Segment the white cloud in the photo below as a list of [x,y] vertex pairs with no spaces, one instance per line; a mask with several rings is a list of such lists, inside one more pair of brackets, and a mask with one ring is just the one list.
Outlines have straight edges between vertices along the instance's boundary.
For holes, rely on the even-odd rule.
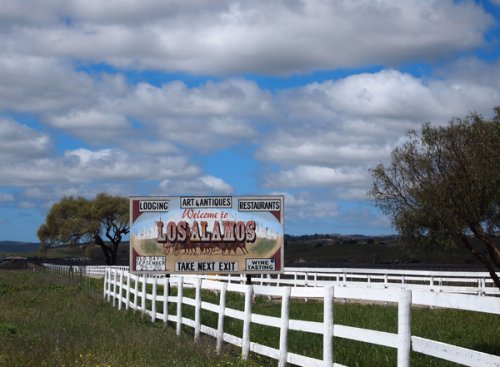
[[29,111],[33,113],[45,113],[49,111],[65,111],[69,108],[79,108],[95,102],[97,96],[94,83],[90,77],[82,73],[75,72],[66,62],[50,57],[41,57],[37,55],[27,55],[3,51],[0,55],[0,102],[0,109],[7,109],[13,111]]
[[121,150],[104,149],[95,151],[85,149],[77,149],[65,152],[65,165],[67,169],[66,174],[67,179],[72,182],[84,182],[96,180],[129,180],[175,178],[190,178],[199,174],[199,168],[190,164],[185,158],[178,156],[160,156],[158,157],[133,155]]
[[298,193],[282,192],[272,192],[271,195],[284,195],[284,205],[286,221],[293,223],[297,221],[308,221],[336,217],[339,213],[339,209],[334,197],[326,197],[310,191],[306,191]]
[[60,161],[56,159],[46,158],[30,158],[32,159],[20,160],[8,160],[1,163],[0,178],[0,186],[15,186],[24,187],[42,184],[61,182],[67,182],[64,169]]
[[2,161],[13,160],[21,160],[36,157],[43,157],[50,153],[52,146],[49,136],[42,134],[35,130],[27,126],[8,119],[0,119],[0,157]]
[[[89,96],[80,96],[85,109],[71,108],[55,113],[46,112],[44,120],[48,125],[63,130],[92,144],[110,144],[148,153],[171,153],[176,151],[176,145],[188,146],[195,149],[212,150],[237,144],[242,140],[256,136],[256,126],[275,114],[272,97],[269,93],[259,88],[255,82],[238,79],[231,79],[220,82],[207,82],[197,87],[190,88],[182,82],[176,81],[165,84],[159,87],[144,83],[133,86],[123,85],[121,77],[102,77],[93,83],[94,92]],[[132,120],[139,128],[132,126]]]
[[89,141],[98,142],[107,142],[119,138],[131,132],[130,126],[125,116],[115,112],[105,112],[94,110],[89,110],[85,111],[71,111],[65,115],[54,116],[48,120],[51,126],[65,130],[77,136],[84,138]]
[[308,166],[300,165],[292,169],[280,171],[279,173],[270,175],[266,179],[266,185],[274,187],[283,187],[287,188],[298,187],[317,186],[340,185],[358,182],[366,179],[364,174],[355,169],[340,169],[318,166]]
[[[242,190],[228,183],[239,182],[228,173],[219,176],[211,172],[214,157],[226,156],[230,148],[244,147],[238,172],[248,171],[252,188],[257,171],[258,189],[286,190],[287,216],[299,223],[321,221],[328,229],[329,217],[346,226],[348,221],[362,221],[373,228],[388,224],[369,211],[349,211],[342,207],[343,200],[363,201],[370,182],[368,168],[387,159],[408,128],[418,128],[424,120],[444,125],[452,116],[463,116],[473,110],[488,116],[500,99],[500,60],[486,62],[467,56],[450,65],[449,59],[484,46],[494,47],[494,41],[484,40],[494,20],[481,5],[470,1],[437,0],[379,1],[255,1],[197,0],[193,1],[131,0],[55,0],[27,1],[4,0],[0,9],[0,113],[13,118],[0,118],[0,187],[23,187],[19,194],[0,193],[0,202],[19,201],[19,206],[47,208],[64,194],[91,197],[102,191],[123,195],[151,193],[155,189],[160,194],[228,194]],[[367,72],[286,89],[278,86],[272,92],[243,76],[250,75],[264,85],[273,85],[274,79],[260,79],[262,75],[292,76],[280,81],[294,84],[294,74],[371,67],[375,65],[384,69],[378,72]],[[395,69],[410,62],[428,66],[443,65],[442,69],[420,78]],[[214,153],[206,160],[198,154]],[[160,79],[147,74],[159,72]],[[37,121],[29,125],[17,121]],[[254,156],[242,156],[253,150]]]
[[292,164],[301,165],[319,165],[333,168],[349,166],[367,166],[388,158],[391,150],[409,128],[419,128],[423,122],[430,121],[436,124],[446,124],[453,116],[465,116],[471,109],[489,115],[492,107],[500,101],[500,80],[496,81],[494,76],[485,84],[474,84],[471,79],[464,77],[425,81],[395,70],[384,70],[376,73],[353,75],[337,81],[327,81],[323,83],[314,83],[298,88],[281,92],[276,98],[282,115],[278,129],[267,136],[257,153],[257,157],[262,160],[276,162],[283,165]]
[[286,164],[319,164],[329,166],[342,166],[357,165],[384,159],[390,155],[390,146],[386,143],[384,137],[378,142],[375,137],[369,135],[369,131],[364,131],[366,141],[362,141],[364,136],[358,135],[345,131],[325,131],[318,130],[310,131],[306,128],[301,131],[296,128],[293,133],[284,132],[275,134],[272,139],[267,139],[258,153],[258,157],[264,160],[269,160]]
[[221,179],[213,176],[208,175],[206,176],[202,176],[194,179],[181,181],[163,180],[159,186],[163,194],[173,195],[200,194],[232,194],[234,190],[233,187]]
[[122,102],[125,111],[133,118],[141,122],[146,128],[149,134],[171,144],[180,144],[204,151],[225,148],[257,135],[256,127],[275,113],[271,94],[259,88],[255,82],[238,79],[230,79],[219,82],[208,82],[197,87],[190,88],[184,83],[177,81],[171,82],[158,87],[143,83],[136,86],[126,101]]
[[63,157],[51,156],[40,158],[33,157],[21,160],[16,158],[5,160],[0,171],[0,181],[3,186],[23,186],[27,187],[53,183],[66,184],[73,184],[94,182],[128,180],[135,181],[139,180],[186,179],[194,178],[200,174],[200,168],[192,164],[184,157],[177,155],[170,156],[166,155],[157,156],[143,155],[136,153],[132,154],[122,150],[112,149],[91,150],[81,148],[73,150],[66,151]]
[[469,50],[482,44],[485,32],[492,23],[492,19],[480,6],[470,2],[455,2],[451,0],[429,1],[337,1],[275,2],[261,1],[243,2],[226,0],[189,2],[130,1],[125,2],[67,1],[19,2],[10,1],[1,10],[4,19],[2,48],[25,54],[48,55],[74,60],[86,60],[93,63],[108,63],[123,68],[155,69],[206,74],[265,73],[279,74],[368,65],[391,65],[417,57],[426,60]]
[[9,202],[14,201],[14,195],[10,193],[4,193],[0,192],[0,203],[3,202]]

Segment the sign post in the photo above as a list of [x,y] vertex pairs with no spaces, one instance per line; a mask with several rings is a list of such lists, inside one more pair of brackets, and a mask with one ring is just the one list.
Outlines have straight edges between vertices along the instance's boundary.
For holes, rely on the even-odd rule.
[[279,273],[283,271],[284,249],[283,212],[284,196],[171,196],[169,197],[130,197],[130,268],[134,273],[145,274],[247,274],[247,280],[252,274]]

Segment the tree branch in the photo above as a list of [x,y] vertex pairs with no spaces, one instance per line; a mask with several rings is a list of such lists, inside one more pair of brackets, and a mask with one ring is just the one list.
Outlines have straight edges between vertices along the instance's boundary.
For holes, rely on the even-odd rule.
[[461,240],[463,243],[466,249],[470,251],[473,256],[474,256],[485,266],[494,282],[495,286],[500,289],[500,280],[493,266],[486,256],[480,251],[472,247],[469,240],[466,236],[461,236]]

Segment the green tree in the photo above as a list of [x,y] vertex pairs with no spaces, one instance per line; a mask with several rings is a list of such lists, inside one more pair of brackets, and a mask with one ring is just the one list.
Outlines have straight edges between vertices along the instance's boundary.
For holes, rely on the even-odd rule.
[[118,247],[124,235],[129,234],[129,202],[127,198],[102,193],[97,195],[95,199],[89,200],[82,197],[64,197],[58,202],[53,205],[47,215],[45,223],[40,226],[38,234],[42,246],[48,247],[60,244],[77,244],[84,242],[93,241],[101,247],[107,265],[116,265]]
[[[393,224],[402,235],[414,240],[423,239],[441,244],[462,245],[483,264],[490,274],[496,286],[500,289],[500,281],[496,271],[500,266],[500,251],[498,239],[494,236],[500,227],[500,107],[496,107],[494,117],[489,120],[474,112],[461,119],[452,119],[446,127],[435,127],[428,123],[424,124],[420,134],[414,131],[409,131],[406,143],[393,150],[391,163],[386,166],[380,164],[371,170],[373,185],[369,194],[381,210],[392,218]],[[476,245],[471,241],[474,236],[482,245]]]

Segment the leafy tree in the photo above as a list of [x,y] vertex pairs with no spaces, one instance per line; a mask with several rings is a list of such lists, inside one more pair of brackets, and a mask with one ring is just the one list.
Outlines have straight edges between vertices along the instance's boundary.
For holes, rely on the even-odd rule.
[[[82,197],[64,197],[52,206],[46,218],[46,222],[39,227],[38,234],[42,246],[52,246],[60,244],[75,244],[92,240],[101,247],[107,265],[116,265],[118,247],[124,235],[129,234],[129,202],[127,198],[100,193],[95,199],[89,200]],[[104,237],[110,242],[105,242]]]
[[[435,127],[428,123],[423,124],[421,134],[409,130],[407,142],[393,150],[391,163],[386,166],[380,164],[371,170],[373,185],[369,194],[380,209],[391,217],[394,225],[402,235],[414,239],[425,239],[436,243],[461,244],[484,265],[490,274],[496,286],[500,289],[500,281],[496,271],[500,266],[500,250],[498,238],[494,238],[500,227],[500,107],[496,107],[494,119],[488,120],[475,112],[461,119],[452,119],[446,127]],[[474,236],[483,246],[474,245],[472,241]]]

